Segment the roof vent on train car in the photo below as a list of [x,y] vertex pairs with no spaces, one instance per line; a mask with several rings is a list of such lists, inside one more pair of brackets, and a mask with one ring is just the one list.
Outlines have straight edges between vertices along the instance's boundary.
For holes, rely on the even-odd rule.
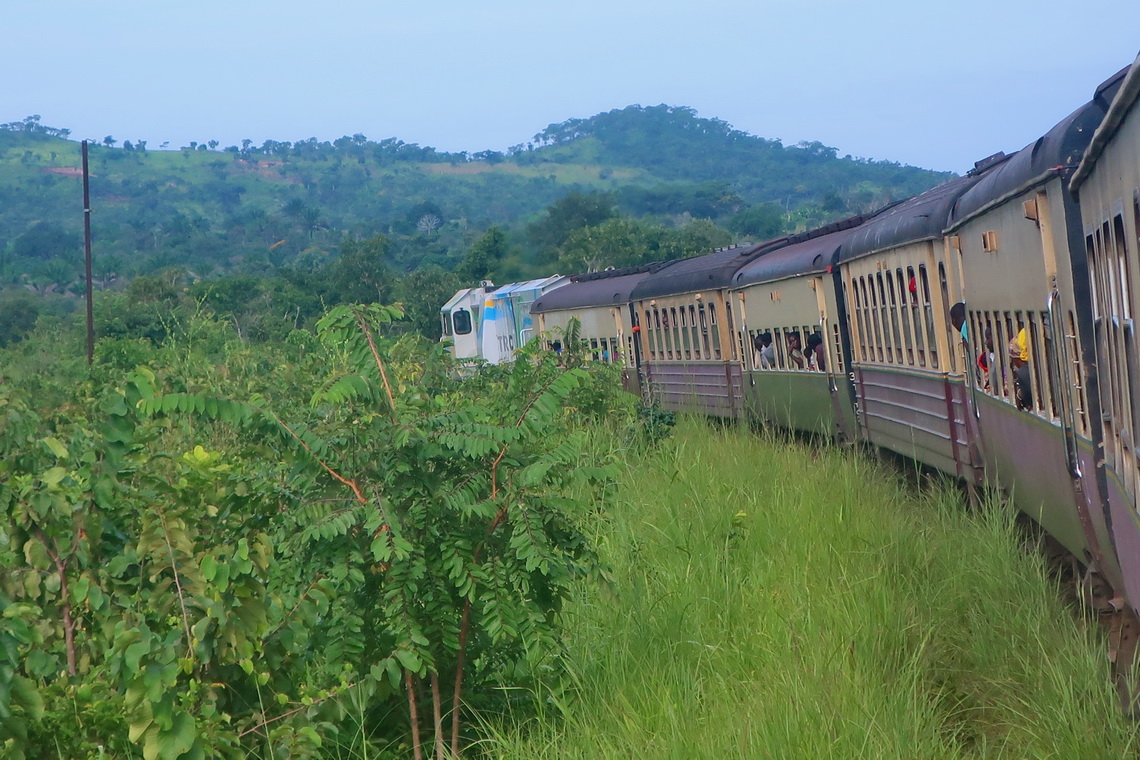
[[493,281],[489,280],[480,280],[480,287],[486,289],[495,287]]
[[1008,156],[1003,152],[1000,151],[976,162],[973,169],[967,172],[967,176],[974,176],[1005,160]]

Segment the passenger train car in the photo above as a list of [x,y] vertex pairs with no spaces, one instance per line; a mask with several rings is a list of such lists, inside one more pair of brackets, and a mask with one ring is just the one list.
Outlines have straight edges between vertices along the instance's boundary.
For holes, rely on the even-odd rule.
[[574,278],[536,303],[541,331],[579,319],[583,338],[616,360],[615,344],[643,396],[668,408],[751,419],[840,441],[861,441],[905,456],[966,481],[1000,489],[1082,564],[1088,588],[1110,586],[1102,606],[1119,610],[1119,671],[1133,662],[1140,597],[1140,355],[1134,315],[1140,302],[1140,58],[1096,89],[1093,98],[1021,151],[985,158],[966,175],[885,209],[817,230],[618,275]]

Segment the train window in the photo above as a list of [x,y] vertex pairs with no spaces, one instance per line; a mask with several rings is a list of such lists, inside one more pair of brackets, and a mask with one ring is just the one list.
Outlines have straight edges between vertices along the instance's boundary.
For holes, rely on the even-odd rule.
[[[693,332],[693,353],[696,354],[698,359],[708,359],[708,351],[701,353],[701,334],[703,326],[705,326],[705,305],[702,302],[700,312],[700,322],[698,322],[697,309],[694,305],[690,304],[689,311],[689,324],[692,328]],[[708,339],[706,334],[706,341]]]
[[885,294],[885,289],[881,273],[876,273],[871,279],[872,292],[877,304],[876,314],[881,332],[881,339],[877,341],[882,348],[883,362],[893,362],[892,348],[890,342],[890,323],[886,312],[887,308]]
[[901,290],[901,283],[897,284],[900,293],[896,294],[896,281],[890,269],[885,272],[885,279],[889,301],[888,315],[891,320],[895,362],[899,364],[904,364],[904,342],[902,338],[900,326],[899,302],[903,297]]
[[1094,318],[1100,316],[1102,312],[1100,305],[1100,290],[1098,282],[1099,272],[1098,259],[1094,242],[1094,238],[1092,234],[1088,234],[1085,239],[1086,247],[1086,254],[1090,276],[1091,303],[1093,308],[1093,314]]
[[[922,325],[923,311],[918,294],[918,281],[913,267],[907,267],[908,289],[911,295],[910,299],[911,323],[915,338],[915,349],[917,364],[924,368],[927,362],[926,351],[926,343]],[[910,290],[913,285],[914,290]]]
[[[923,313],[926,332],[926,338],[931,368],[939,368],[939,358],[937,348],[937,339],[935,331],[935,321],[926,265],[919,265],[919,280],[917,284],[920,289],[920,301],[923,307]],[[944,270],[940,274],[944,275]]]
[[775,349],[775,368],[782,369],[785,367],[785,349],[782,329],[777,327],[772,329],[773,339],[773,345]]
[[472,322],[471,313],[465,309],[459,309],[452,312],[452,322],[455,335],[466,335],[472,332]]
[[1113,225],[1116,259],[1116,271],[1118,283],[1120,306],[1118,313],[1125,319],[1131,319],[1131,305],[1128,255],[1126,245],[1126,237],[1123,216],[1117,213],[1113,220]]
[[688,322],[688,318],[685,306],[681,305],[678,325],[681,335],[680,345],[683,346],[684,356],[685,359],[692,359],[692,348],[690,344],[690,335]]
[[982,247],[984,252],[996,252],[998,249],[998,234],[996,230],[988,230],[983,233],[982,238]]
[[915,365],[914,327],[912,317],[912,305],[916,304],[916,293],[914,284],[912,279],[904,275],[903,269],[899,267],[895,272],[899,293],[899,306],[898,310],[903,343],[906,354],[906,360],[909,365]]
[[1047,386],[1047,403],[1040,408],[1047,409],[1052,419],[1060,420],[1058,401],[1060,394],[1067,393],[1068,389],[1063,374],[1056,376],[1051,369],[1059,366],[1057,348],[1053,340],[1053,326],[1049,312],[1040,312],[1040,323],[1041,327],[1039,344],[1043,350],[1037,355],[1043,357],[1040,370],[1042,383]]
[[722,358],[721,353],[721,348],[719,331],[716,327],[717,322],[716,315],[716,308],[715,304],[708,304],[710,324],[713,328],[711,332],[712,344],[713,351],[712,358],[719,360]]
[[1048,375],[1044,361],[1045,355],[1041,349],[1042,345],[1039,327],[1039,317],[1037,313],[1031,312],[1026,315],[1027,348],[1029,355],[1029,364],[1033,390],[1032,397],[1032,406],[1036,412],[1043,415],[1050,392],[1048,381]]
[[[939,286],[942,302],[942,318],[948,329],[953,330],[952,326],[950,326],[949,311],[951,304],[945,266],[943,262],[939,260],[938,265],[938,274]],[[948,360],[952,371],[957,369],[955,364],[956,360],[956,352],[951,351]],[[936,345],[936,340],[933,329],[933,322],[932,320],[930,334],[932,351]],[[955,342],[959,339],[955,335],[952,340]],[[929,293],[924,297],[929,301]],[[931,305],[931,312],[933,316],[933,308]]]
[[884,361],[883,339],[882,327],[880,318],[879,301],[876,290],[874,276],[869,276],[866,281],[867,290],[869,294],[869,315],[873,329],[874,347],[877,360],[880,363]]
[[677,321],[677,307],[669,307],[669,327],[673,335],[673,359],[683,359],[681,344],[681,322]]
[[643,323],[643,327],[645,338],[645,344],[647,348],[649,359],[656,359],[655,344],[655,332],[653,329],[653,324],[651,314],[648,310],[645,310],[645,317]]
[[876,337],[876,332],[873,326],[874,322],[874,316],[871,307],[871,301],[868,291],[866,279],[863,277],[859,277],[859,287],[864,314],[864,320],[866,340],[866,351],[865,360],[870,361],[875,361],[875,354],[877,342]]
[[664,350],[664,358],[669,359],[673,359],[673,337],[670,323],[669,310],[666,308],[660,310],[661,314],[661,325]]
[[967,315],[968,326],[967,331],[968,341],[959,343],[960,349],[963,354],[963,365],[966,372],[973,372],[974,383],[977,388],[984,391],[988,390],[988,375],[984,368],[988,366],[988,357],[986,357],[983,336],[984,332],[983,321],[977,312],[970,310]]
[[856,361],[862,360],[862,344],[863,340],[862,319],[862,308],[858,300],[856,279],[843,283],[843,294],[848,313],[853,314],[852,337],[852,351]]
[[996,313],[994,321],[993,330],[993,360],[991,364],[991,372],[993,376],[992,384],[994,395],[1008,399],[1007,386],[1009,374],[1007,353],[1008,349],[1008,325],[1010,321],[1007,312],[1004,316],[1000,313]]
[[[732,313],[731,302],[726,302],[726,327],[727,331],[730,336],[735,332],[733,317]],[[736,343],[730,341],[731,353],[732,354],[731,358],[733,361],[737,360]]]
[[697,347],[697,351],[703,351],[701,356],[706,359],[712,359],[712,351],[709,347],[709,336],[708,315],[705,311],[705,304],[702,303],[697,310],[697,319],[693,323],[693,342]]

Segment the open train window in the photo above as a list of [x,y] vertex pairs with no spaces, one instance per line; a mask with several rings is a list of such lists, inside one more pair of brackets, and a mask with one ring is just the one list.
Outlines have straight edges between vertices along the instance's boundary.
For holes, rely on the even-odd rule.
[[916,293],[913,287],[913,283],[910,278],[904,275],[903,269],[900,267],[895,269],[895,278],[900,294],[898,311],[903,344],[905,350],[907,363],[912,366],[915,364],[915,353],[912,309],[916,299]]
[[923,326],[923,308],[920,302],[918,289],[918,281],[914,267],[907,267],[906,273],[908,286],[911,320],[911,326],[914,332],[915,346],[915,355],[918,366],[925,367],[927,362],[926,352],[925,348],[926,344]]
[[884,361],[883,338],[880,319],[879,302],[876,290],[874,277],[870,276],[864,281],[866,289],[869,295],[868,314],[872,327],[875,359],[880,363]]
[[684,356],[685,359],[692,359],[692,348],[690,342],[689,320],[687,314],[685,306],[681,305],[678,323],[681,335],[681,345],[683,346]]
[[[920,299],[923,309],[924,320],[926,331],[926,340],[930,361],[930,367],[939,369],[939,358],[937,348],[937,339],[935,331],[935,319],[927,270],[925,265],[920,265],[918,286]],[[940,269],[940,275],[944,280],[944,270]]]
[[710,324],[712,327],[712,350],[713,348],[712,358],[718,360],[722,359],[719,329],[717,330],[716,305],[711,303],[708,305]]
[[1126,234],[1122,214],[1116,214],[1113,220],[1113,227],[1116,258],[1116,268],[1120,305],[1118,312],[1124,319],[1131,319],[1130,271],[1129,260],[1126,243]]
[[472,321],[470,312],[465,309],[457,309],[452,312],[451,319],[455,335],[466,335],[472,332]]

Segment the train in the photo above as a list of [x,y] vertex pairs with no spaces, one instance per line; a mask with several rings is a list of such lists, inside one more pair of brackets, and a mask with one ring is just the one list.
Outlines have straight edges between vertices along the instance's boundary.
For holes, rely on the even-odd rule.
[[1130,703],[1140,616],[1140,351],[1135,321],[1140,300],[1140,57],[1096,88],[1090,100],[1018,152],[989,155],[961,177],[885,208],[802,233],[716,250],[703,256],[624,269],[550,278],[498,289],[489,283],[446,304],[440,315],[458,357],[508,362],[521,341],[539,335],[552,349],[574,318],[593,360],[621,364],[626,388],[668,409],[757,422],[844,443],[860,442],[904,456],[960,480],[970,489],[998,489],[1057,542],[1080,565],[1082,585],[1112,617],[1116,679]]

